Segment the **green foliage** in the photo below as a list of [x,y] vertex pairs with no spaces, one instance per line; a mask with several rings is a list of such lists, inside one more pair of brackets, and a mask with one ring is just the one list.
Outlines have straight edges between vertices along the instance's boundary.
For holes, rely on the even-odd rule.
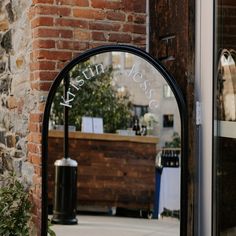
[[48,231],[48,236],[56,236],[56,233],[50,228],[53,226],[49,218],[48,221],[48,228],[47,233]]
[[181,139],[178,133],[176,132],[174,132],[172,136],[172,141],[168,142],[165,142],[165,147],[174,148],[180,148],[181,146]]
[[16,177],[13,173],[9,173],[11,174],[6,174],[2,175],[0,180],[1,184],[0,193],[0,235],[9,236],[30,236],[30,231],[31,209],[32,206],[30,201],[28,192],[20,181]]
[[[96,74],[94,77],[89,80],[84,79],[85,82],[78,92],[75,88],[71,88],[71,92],[75,95],[73,103],[73,107],[69,109],[69,124],[76,126],[77,130],[81,130],[81,126],[82,116],[99,117],[103,118],[104,127],[104,131],[110,133],[114,132],[118,129],[124,129],[128,128],[131,118],[131,104],[128,93],[123,96],[118,96],[117,89],[112,83],[112,68],[109,68],[103,73]],[[54,120],[56,124],[63,124],[63,106],[60,105],[61,99],[63,92],[63,86],[61,85],[57,92],[55,96],[51,114],[51,120]],[[77,65],[70,71],[70,78],[84,78],[82,74],[83,71],[90,66],[89,62],[85,62]]]

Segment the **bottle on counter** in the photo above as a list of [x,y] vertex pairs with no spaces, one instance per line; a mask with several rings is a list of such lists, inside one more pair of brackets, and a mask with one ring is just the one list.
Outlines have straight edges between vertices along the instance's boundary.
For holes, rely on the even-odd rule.
[[135,131],[136,134],[137,128],[137,120],[135,118],[134,122],[133,129],[132,127],[133,131]]
[[142,125],[141,128],[141,134],[142,136],[146,136],[147,134],[147,129],[146,125]]
[[170,165],[171,167],[175,167],[176,165],[175,158],[174,151],[170,151]]
[[133,129],[134,132],[135,130],[135,135],[141,135],[139,121],[138,119],[135,119]]
[[177,151],[175,152],[176,160],[175,158],[176,167],[179,167],[179,154],[180,156],[179,151]]

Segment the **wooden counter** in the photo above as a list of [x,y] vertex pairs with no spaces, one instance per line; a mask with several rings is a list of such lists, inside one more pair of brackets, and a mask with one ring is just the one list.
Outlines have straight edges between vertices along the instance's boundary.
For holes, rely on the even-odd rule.
[[[78,201],[78,208],[81,206],[109,207],[121,207],[131,209],[152,209],[154,200],[155,180],[155,159],[157,151],[158,138],[145,136],[126,136],[115,134],[99,134],[75,132],[69,132],[69,154],[70,158],[75,159],[78,163],[78,179],[77,183]],[[52,202],[54,179],[54,161],[63,157],[63,139],[64,135],[62,131],[49,131],[49,171],[48,175],[49,181],[49,202]]]
[[[146,143],[150,143],[157,144],[159,140],[157,137],[153,136],[134,136],[122,135],[107,133],[99,134],[91,133],[73,132],[69,132],[69,138],[72,139],[88,139],[95,140],[114,141],[120,141],[131,142]],[[64,137],[64,133],[61,131],[56,130],[53,130],[49,131],[49,137],[62,138]]]

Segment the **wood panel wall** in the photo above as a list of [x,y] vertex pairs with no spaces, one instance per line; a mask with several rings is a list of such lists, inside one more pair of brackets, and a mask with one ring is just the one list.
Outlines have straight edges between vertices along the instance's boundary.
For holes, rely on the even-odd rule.
[[186,160],[188,168],[188,175],[184,181],[186,181],[188,185],[188,189],[187,230],[186,235],[190,236],[194,234],[194,223],[197,222],[196,209],[196,204],[195,200],[197,196],[195,180],[197,173],[196,149],[197,149],[195,122],[195,94],[194,90],[195,74],[194,66],[195,62],[195,0],[176,0],[172,1],[162,0],[150,0],[150,32],[149,51],[155,58],[159,59],[174,77],[179,85],[185,97],[188,111],[188,125],[189,129],[188,134],[188,159]]
[[[78,162],[77,198],[78,210],[80,206],[109,207],[120,207],[130,209],[140,209],[149,210],[153,209],[155,185],[155,159],[157,151],[155,143],[146,143],[129,141],[103,140],[98,140],[78,138],[70,138],[69,143],[69,149],[70,157]],[[62,137],[49,137],[49,170],[48,174],[49,188],[49,202],[52,202],[54,183],[54,161],[63,157],[63,141]]]

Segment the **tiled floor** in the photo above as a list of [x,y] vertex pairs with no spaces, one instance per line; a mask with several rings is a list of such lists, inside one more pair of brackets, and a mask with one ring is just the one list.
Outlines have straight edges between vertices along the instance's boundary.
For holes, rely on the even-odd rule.
[[119,236],[179,236],[179,220],[171,218],[165,218],[157,220],[155,219],[147,220],[149,219],[135,218],[122,217],[112,216],[92,216],[82,215],[78,217],[78,225],[64,226],[66,225],[55,225],[51,227],[55,232],[57,236]]

